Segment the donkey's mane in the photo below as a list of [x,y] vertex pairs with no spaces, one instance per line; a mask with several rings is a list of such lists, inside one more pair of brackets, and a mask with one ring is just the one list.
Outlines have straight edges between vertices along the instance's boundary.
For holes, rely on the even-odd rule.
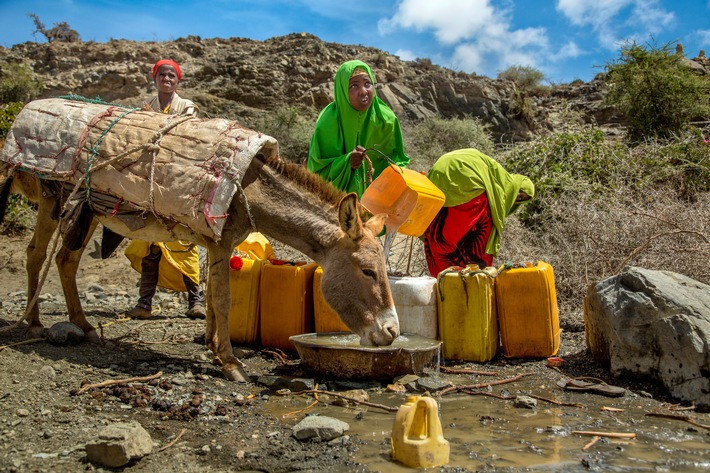
[[266,164],[280,174],[286,177],[296,184],[326,203],[337,205],[345,194],[345,193],[337,189],[333,185],[316,174],[307,170],[305,166],[288,161],[281,158],[272,156],[266,159]]

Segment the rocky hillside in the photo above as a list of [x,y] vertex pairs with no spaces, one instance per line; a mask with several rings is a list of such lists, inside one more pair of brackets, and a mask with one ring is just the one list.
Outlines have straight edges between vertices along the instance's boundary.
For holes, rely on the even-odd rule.
[[[476,116],[488,124],[495,140],[507,142],[526,140],[555,127],[553,111],[564,106],[581,112],[584,120],[604,126],[619,122],[600,102],[601,96],[599,80],[575,85],[556,86],[545,96],[527,97],[519,92],[513,83],[455,71],[435,66],[428,60],[405,61],[375,48],[325,42],[307,33],[297,33],[261,41],[239,38],[203,38],[191,36],[167,42],[140,42],[116,40],[105,43],[89,42],[67,43],[26,43],[0,49],[0,61],[23,61],[42,79],[45,86],[43,97],[53,97],[71,93],[127,105],[136,105],[153,93],[150,71],[158,58],[169,57],[180,63],[184,76],[180,87],[181,95],[193,99],[207,116],[218,116],[236,120],[252,118],[283,107],[307,107],[314,114],[333,99],[333,77],[340,63],[357,57],[371,65],[376,75],[379,96],[388,103],[402,120],[419,120],[428,116],[455,117]],[[707,72],[709,65],[695,61]]]

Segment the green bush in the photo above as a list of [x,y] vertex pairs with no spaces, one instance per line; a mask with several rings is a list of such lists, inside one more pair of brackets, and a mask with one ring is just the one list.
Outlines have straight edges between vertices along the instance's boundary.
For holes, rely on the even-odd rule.
[[3,221],[0,226],[4,234],[10,234],[17,235],[22,234],[33,226],[35,220],[36,210],[35,206],[28,201],[27,198],[19,194],[13,194],[8,197],[8,200]]
[[498,73],[497,79],[502,80],[509,80],[515,83],[519,89],[534,93],[538,93],[547,89],[542,84],[542,82],[545,78],[544,74],[539,70],[529,66],[514,65]]
[[22,63],[0,63],[0,103],[21,102],[28,102],[38,97],[41,93],[43,89],[42,82],[37,78],[26,64]]
[[302,163],[307,159],[309,146],[316,120],[316,113],[307,109],[305,116],[298,114],[304,110],[291,107],[281,107],[252,120],[247,126],[276,138],[279,143],[279,152],[281,157],[293,162]]
[[411,157],[412,161],[410,167],[415,170],[427,172],[438,158],[445,153],[458,149],[469,148],[476,148],[487,154],[492,153],[494,146],[493,142],[488,131],[488,126],[476,118],[458,118],[446,119],[438,117],[429,117],[416,124],[403,123],[402,128],[406,153]]
[[608,62],[605,68],[607,73],[605,102],[616,108],[628,118],[628,135],[631,140],[637,142],[650,137],[668,138],[680,133],[686,128],[692,120],[710,115],[710,87],[707,80],[682,64],[681,56],[672,52],[670,43],[660,47],[654,44],[639,45],[634,42],[622,47],[620,59]]
[[22,110],[24,103],[20,102],[13,102],[9,103],[0,105],[0,140],[4,140],[15,119],[16,115]]

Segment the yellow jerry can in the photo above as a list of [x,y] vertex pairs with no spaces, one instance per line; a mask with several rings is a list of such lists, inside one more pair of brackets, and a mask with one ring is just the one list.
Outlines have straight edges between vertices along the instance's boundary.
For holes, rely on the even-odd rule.
[[495,287],[502,352],[505,357],[514,358],[538,358],[554,356],[557,352],[560,344],[560,333],[558,307],[552,266],[542,261],[513,264],[508,263],[501,268],[497,277]]
[[230,285],[231,303],[228,322],[230,338],[233,342],[250,345],[260,343],[259,332],[260,279],[262,267],[266,264],[266,260],[258,260],[242,258],[242,265],[240,269],[230,269]]
[[489,361],[496,355],[499,341],[494,283],[495,268],[491,267],[482,270],[476,265],[470,265],[465,268],[449,268],[441,272],[437,278],[437,291],[439,326],[439,336],[442,341],[444,359],[482,362]]
[[260,318],[261,342],[263,346],[291,351],[295,351],[295,345],[289,340],[289,336],[313,332],[314,323],[313,306],[313,280],[317,264],[304,262],[292,263],[280,261],[276,264],[269,261],[262,268],[260,287]]
[[441,424],[438,414],[438,405],[436,400],[430,397],[410,396],[400,407],[396,415],[392,429],[391,436],[392,455],[393,459],[411,468],[428,468],[446,465],[449,461],[450,447],[449,442],[444,438]]

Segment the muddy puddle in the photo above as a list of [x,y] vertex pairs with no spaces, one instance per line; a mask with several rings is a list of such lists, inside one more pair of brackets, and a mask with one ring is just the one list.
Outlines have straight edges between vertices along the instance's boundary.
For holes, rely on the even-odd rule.
[[[515,389],[501,388],[486,391],[491,394],[506,397],[517,395],[518,391],[551,400],[580,406],[561,406],[538,399],[537,407],[530,409],[515,407],[513,401],[494,397],[456,393],[437,397],[444,436],[451,445],[448,467],[475,471],[528,471],[583,472],[593,471],[614,472],[672,471],[683,472],[710,471],[710,431],[679,420],[649,416],[643,398],[631,392],[620,398],[610,398],[594,394],[566,392],[556,386],[543,385],[531,377],[524,385],[518,384]],[[310,407],[312,396],[272,396],[265,405],[266,412],[294,425],[307,413],[333,417],[348,423],[351,429],[347,432],[358,446],[353,459],[378,472],[404,472],[413,470],[391,460],[390,435],[395,413],[367,406],[342,407],[328,404],[333,398]],[[398,408],[405,400],[407,395],[370,391],[370,402]],[[596,432],[622,434],[636,434],[635,438],[621,438],[599,437],[574,432]],[[710,415],[678,411],[677,416],[691,415],[700,424],[710,425]]]

